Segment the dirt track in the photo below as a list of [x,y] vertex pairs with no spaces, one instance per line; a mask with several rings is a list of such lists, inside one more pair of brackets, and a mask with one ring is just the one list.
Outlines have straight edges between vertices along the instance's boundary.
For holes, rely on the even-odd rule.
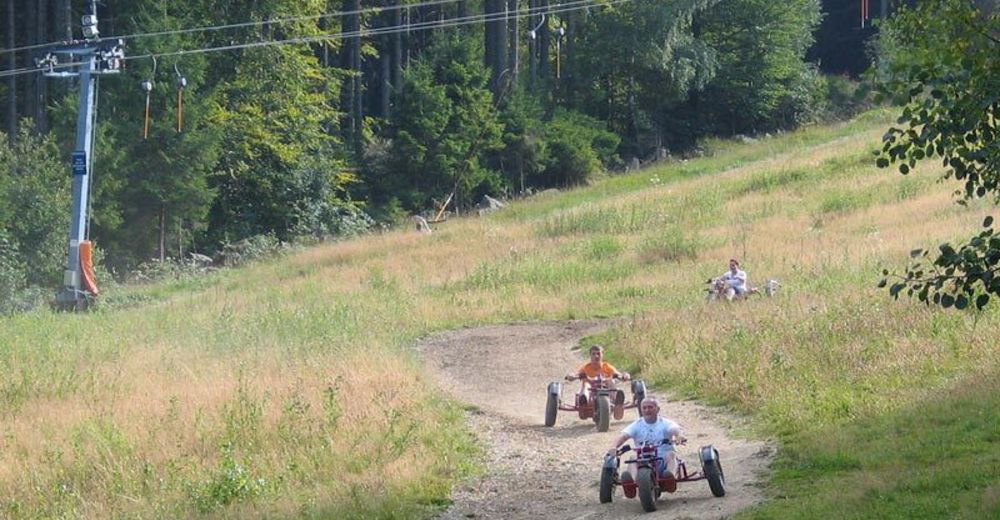
[[[579,339],[607,328],[607,322],[574,321],[570,322],[518,324],[451,331],[424,340],[416,346],[447,388],[461,401],[480,408],[470,416],[470,424],[479,434],[479,441],[488,448],[489,473],[480,481],[458,485],[453,496],[454,503],[440,518],[538,519],[543,518],[590,519],[619,518],[679,518],[702,519],[726,517],[763,499],[759,485],[772,458],[773,448],[765,443],[731,437],[726,427],[736,419],[690,401],[661,401],[662,414],[682,424],[689,443],[678,450],[691,469],[699,469],[697,446],[711,443],[719,450],[726,476],[727,494],[724,498],[713,498],[706,482],[681,483],[676,493],[660,498],[658,512],[646,515],[637,499],[626,499],[618,488],[611,504],[598,503],[598,480],[603,453],[620,430],[638,416],[632,409],[606,433],[597,433],[592,421],[582,420],[568,412],[560,412],[554,428],[543,427],[547,384],[585,361],[579,350]],[[563,400],[571,399],[577,383],[563,385]],[[663,398],[660,389],[651,388],[649,394]]]

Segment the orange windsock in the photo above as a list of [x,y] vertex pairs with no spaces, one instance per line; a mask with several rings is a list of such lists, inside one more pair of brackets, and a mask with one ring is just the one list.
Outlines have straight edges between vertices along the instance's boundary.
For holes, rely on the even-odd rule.
[[96,297],[99,293],[96,281],[96,277],[93,266],[93,256],[92,243],[89,241],[81,241],[79,250],[82,276],[83,288]]

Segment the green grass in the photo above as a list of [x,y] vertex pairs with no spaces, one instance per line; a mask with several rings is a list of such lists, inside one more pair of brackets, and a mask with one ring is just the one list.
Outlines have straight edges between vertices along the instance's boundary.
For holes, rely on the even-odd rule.
[[771,488],[776,498],[742,517],[757,518],[996,518],[1000,513],[1000,396],[1000,373],[989,372],[955,382],[943,392],[916,399],[911,405],[889,413],[863,418],[832,427],[802,431],[786,444],[775,466]]

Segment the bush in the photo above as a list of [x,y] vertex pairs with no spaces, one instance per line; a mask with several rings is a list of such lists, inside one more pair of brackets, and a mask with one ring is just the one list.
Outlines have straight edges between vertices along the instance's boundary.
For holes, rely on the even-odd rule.
[[857,82],[846,76],[826,76],[827,117],[835,119],[848,119],[873,107],[872,91],[868,82]]
[[281,242],[273,233],[249,237],[234,243],[225,243],[218,255],[223,265],[228,266],[235,266],[245,264],[252,261],[280,255],[285,249],[287,244]]
[[777,128],[791,129],[806,124],[818,122],[826,112],[827,103],[826,96],[826,82],[824,77],[815,66],[810,65],[793,72],[782,95],[778,101],[778,106],[774,116]]
[[[0,145],[0,229],[7,243],[7,251],[17,255],[14,262],[21,267],[27,285],[53,286],[61,281],[67,253],[67,231],[69,227],[71,180],[64,165],[59,161],[60,153],[50,136],[36,136],[30,130],[30,125],[23,125],[14,148]],[[0,142],[7,143],[7,137],[0,132]]]
[[688,237],[679,228],[671,228],[662,235],[646,239],[639,245],[639,257],[642,262],[651,264],[661,262],[675,262],[685,260],[692,260],[696,258],[700,248],[699,240]]
[[602,170],[606,164],[613,160],[614,152],[620,141],[616,135],[606,130],[604,123],[583,114],[561,110],[545,125],[544,136],[548,153],[547,163],[539,178],[531,184],[542,188],[571,186],[587,183],[593,174]]
[[17,245],[7,234],[4,230],[0,228],[0,292],[0,313],[8,313],[16,311],[19,307],[20,294],[26,283],[26,268],[20,260],[20,256]]

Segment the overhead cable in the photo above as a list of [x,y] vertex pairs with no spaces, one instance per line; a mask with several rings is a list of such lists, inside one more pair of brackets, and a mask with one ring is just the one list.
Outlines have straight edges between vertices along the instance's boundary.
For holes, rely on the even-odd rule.
[[[423,22],[414,24],[380,27],[355,31],[321,34],[287,39],[259,41],[213,47],[209,47],[168,52],[126,56],[124,60],[129,61],[159,57],[171,57],[223,51],[257,48],[291,44],[309,43],[358,37],[376,36],[423,30],[455,27],[505,19],[518,19],[542,13],[555,14],[597,7],[611,6],[629,2],[634,0],[575,0],[555,5],[543,6],[515,11],[499,12]],[[5,71],[0,71],[0,78],[38,72],[42,69],[22,68]],[[76,67],[78,63],[59,63],[49,67],[48,70],[64,69]]]
[[[168,30],[107,37],[105,39],[115,39],[128,40],[149,37],[177,35],[199,32],[208,32],[250,27],[297,22],[371,13],[378,13],[389,11],[424,7],[455,2],[459,0],[430,0],[413,4],[366,8],[348,11],[338,11],[316,15],[311,15],[296,17],[268,19],[268,20],[182,29]],[[0,50],[0,55],[8,53],[65,45],[67,41],[60,41]]]

